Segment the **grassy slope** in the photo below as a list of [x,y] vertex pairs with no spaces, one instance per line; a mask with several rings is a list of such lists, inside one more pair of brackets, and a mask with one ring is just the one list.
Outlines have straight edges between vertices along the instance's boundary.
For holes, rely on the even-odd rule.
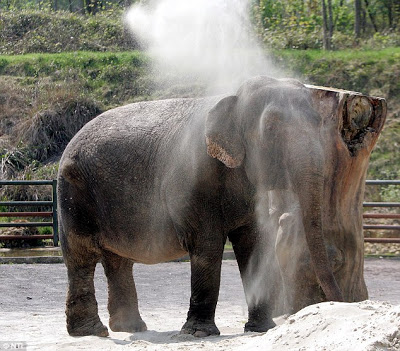
[[290,71],[299,73],[312,83],[319,84],[327,86],[331,85],[346,89],[359,91],[368,94],[375,94],[389,99],[400,95],[400,82],[398,78],[400,70],[400,47],[369,51],[363,51],[349,50],[326,52],[319,50],[309,50],[305,51],[287,50],[274,52],[274,56]]
[[107,108],[121,104],[133,96],[143,96],[136,99],[141,100],[149,95],[149,79],[145,72],[148,62],[147,57],[139,51],[132,52],[113,53],[93,52],[76,52],[53,54],[37,54],[15,55],[10,56],[0,55],[0,75],[18,77],[22,77],[27,85],[40,83],[44,78],[61,84],[72,82],[76,85],[80,85],[80,89],[83,94],[87,94],[101,101]]
[[[42,110],[50,107],[54,103],[52,96],[66,94],[66,91],[74,91],[70,98],[84,96],[100,103],[104,109],[131,102],[151,98],[157,94],[148,71],[148,59],[142,52],[76,52],[53,54],[33,54],[9,56],[0,56],[0,84],[13,86],[14,91],[25,91],[20,111],[13,111],[14,119],[20,112],[20,118],[25,121]],[[292,76],[300,76],[303,81],[313,84],[338,87],[384,97],[388,100],[389,110],[389,118],[376,149],[373,153],[369,178],[400,178],[400,156],[398,150],[400,139],[400,48],[391,48],[378,51],[347,51],[325,52],[317,50],[298,51],[292,50],[272,51],[272,59]],[[0,92],[0,104],[13,96]],[[32,104],[29,100],[34,95],[40,102]],[[27,101],[35,107],[32,111],[26,108]],[[0,125],[3,117],[0,111]]]
[[121,19],[122,13],[122,7],[119,11],[107,12],[93,16],[82,16],[76,13],[61,11],[50,11],[20,10],[0,11],[0,54],[49,53],[84,50],[91,51],[123,51],[129,48],[135,47],[136,43],[131,38],[126,36]]

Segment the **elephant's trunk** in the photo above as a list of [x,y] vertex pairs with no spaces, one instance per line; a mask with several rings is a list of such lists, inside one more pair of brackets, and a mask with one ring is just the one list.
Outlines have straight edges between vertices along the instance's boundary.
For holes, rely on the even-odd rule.
[[314,174],[309,177],[303,178],[299,189],[301,189],[298,194],[302,213],[302,217],[306,239],[310,254],[312,265],[319,283],[328,301],[344,301],[343,296],[332,270],[332,263],[330,262],[324,238],[324,231],[322,219],[323,189],[323,176]]

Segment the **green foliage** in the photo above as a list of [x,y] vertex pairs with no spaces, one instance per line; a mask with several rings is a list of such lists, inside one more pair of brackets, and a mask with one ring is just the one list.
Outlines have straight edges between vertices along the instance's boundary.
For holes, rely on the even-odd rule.
[[94,17],[86,17],[77,14],[62,12],[12,11],[0,12],[0,54],[51,53],[56,53],[68,51],[86,50],[95,51],[114,51],[125,50],[134,46],[131,40],[127,40],[120,16],[109,16],[105,14],[98,15]]
[[[399,151],[400,145],[400,115],[398,111],[397,114],[394,114],[394,118],[387,121],[377,144],[372,153],[368,173],[370,179],[400,179],[400,155]],[[400,187],[395,188],[391,187],[383,188],[383,192],[382,194],[387,201],[397,201],[400,197],[399,191]]]
[[[67,87],[73,84],[81,94],[89,94],[106,105],[114,106],[129,101],[140,99],[151,94],[151,84],[147,69],[149,64],[148,58],[142,52],[117,53],[75,52],[74,53],[4,56],[0,56],[0,74],[10,76],[25,77],[28,85],[39,84],[42,92],[47,89],[46,94],[55,95],[51,84],[59,84],[57,91],[62,85],[64,90],[72,90]],[[45,84],[51,88],[44,88]]]
[[342,1],[338,0],[333,0],[334,5],[333,7],[334,15],[333,13],[334,21],[335,31],[345,34],[351,34],[353,37],[354,21],[354,12],[353,10],[354,6],[353,2]]
[[[253,17],[256,21],[260,35],[268,47],[278,49],[317,49],[322,48],[323,38],[323,22],[321,4],[321,0],[283,0],[279,1],[271,0],[260,0],[253,11]],[[398,46],[400,39],[400,7],[396,11],[395,2],[374,0],[363,3],[362,40],[355,40],[354,33],[354,1],[332,0],[333,44],[335,49],[362,47],[372,49]]]
[[[12,10],[0,12],[0,54],[53,53],[59,53],[69,51],[123,51],[140,47],[137,43],[123,26],[122,15],[122,9],[108,6],[94,16],[85,16],[76,12],[32,10],[35,6],[28,6],[22,10]],[[322,15],[321,17],[320,1],[286,0],[282,1],[268,0],[260,0],[260,5],[253,6],[252,15],[259,37],[267,47],[277,49],[321,49],[323,44]],[[334,29],[332,41],[334,49],[354,48],[355,46],[366,49],[380,49],[400,45],[400,24],[393,23],[393,28],[386,24],[383,9],[375,12],[375,23],[379,31],[375,32],[367,16],[365,20],[370,24],[364,30],[362,40],[355,40],[353,32],[354,23],[353,2],[333,0],[333,15]],[[370,7],[372,12],[372,6],[379,6],[374,3]]]
[[[112,16],[120,15],[123,9],[120,0],[4,0],[0,2],[0,10],[16,11],[27,10],[34,10],[44,12],[68,11],[72,13],[79,13],[83,15],[88,15],[93,16],[99,14]],[[137,0],[126,1],[125,4],[133,3]]]
[[326,52],[318,50],[309,50],[305,51],[293,50],[285,50],[273,51],[273,57],[277,63],[285,68],[289,75],[294,76],[301,76],[307,81],[313,84],[319,85],[339,87],[345,89],[359,91],[368,94],[382,96],[389,99],[395,98],[400,92],[400,81],[392,78],[400,74],[400,48],[389,48],[382,50],[346,50],[331,52]]
[[44,235],[53,234],[53,232],[52,227],[38,227],[38,230],[40,235]]
[[311,32],[308,28],[300,27],[296,28],[294,27],[291,29],[287,29],[283,31],[279,30],[266,30],[265,34],[263,39],[266,46],[270,48],[279,49],[299,49],[303,50],[310,49],[318,49],[322,47],[322,43],[321,28],[316,26]]

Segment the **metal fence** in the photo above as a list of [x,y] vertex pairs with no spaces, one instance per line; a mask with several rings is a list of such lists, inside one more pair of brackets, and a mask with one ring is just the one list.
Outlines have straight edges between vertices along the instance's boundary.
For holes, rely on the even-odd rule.
[[57,194],[56,190],[57,182],[56,180],[34,180],[30,181],[22,180],[16,180],[14,181],[0,181],[0,186],[9,185],[15,186],[20,185],[48,186],[52,186],[52,201],[0,201],[0,206],[8,207],[29,208],[34,208],[47,207],[53,209],[49,212],[40,211],[32,212],[22,211],[4,212],[0,212],[0,217],[5,217],[12,218],[16,217],[29,218],[33,217],[38,218],[52,218],[51,222],[47,221],[37,222],[0,222],[0,228],[11,227],[52,227],[53,234],[33,235],[1,235],[0,240],[21,240],[44,239],[52,239],[54,247],[58,245],[58,232],[57,209]]
[[[364,219],[391,219],[393,220],[400,219],[400,213],[374,213],[366,212],[362,215]],[[384,230],[399,231],[399,236],[400,234],[400,225],[396,224],[364,224],[363,227],[366,230]],[[364,202],[363,205],[364,208],[400,208],[400,202]],[[384,186],[393,185],[400,186],[400,180],[367,180],[365,185],[378,186]],[[400,237],[394,238],[364,238],[365,242],[380,243],[400,243]]]
[[[4,222],[0,223],[0,228],[9,227],[52,227],[53,234],[43,235],[1,235],[0,240],[17,240],[48,239],[52,239],[54,246],[58,245],[57,199],[56,186],[58,181],[54,180],[37,180],[33,181],[18,180],[14,181],[0,181],[0,186],[7,185],[19,185],[52,186],[52,201],[0,201],[0,206],[15,207],[41,207],[46,206],[53,210],[49,212],[0,212],[0,217],[23,217],[27,218],[31,217],[48,218],[52,218],[52,222]],[[400,213],[369,213],[367,212],[363,214],[363,219],[400,219]],[[400,231],[400,225],[394,224],[364,224],[363,227],[366,230],[391,230]],[[366,208],[400,208],[400,202],[364,202],[363,205]],[[395,185],[400,186],[400,180],[367,180],[365,185],[380,186]],[[400,237],[395,238],[365,238],[365,242],[384,243],[400,243]]]

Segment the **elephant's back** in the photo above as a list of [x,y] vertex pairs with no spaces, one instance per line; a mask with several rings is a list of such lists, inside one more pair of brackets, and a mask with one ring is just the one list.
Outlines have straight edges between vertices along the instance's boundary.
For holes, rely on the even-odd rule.
[[[85,125],[70,142],[65,150],[60,163],[60,171],[73,165],[74,173],[81,173],[86,178],[94,173],[96,178],[105,178],[110,177],[119,178],[118,170],[134,167],[138,171],[146,170],[146,172],[151,172],[157,162],[165,158],[168,152],[175,144],[180,142],[179,137],[193,121],[202,124],[199,120],[205,119],[207,112],[217,98],[205,98],[203,99],[172,99],[135,103],[112,109],[103,113]],[[160,157],[159,153],[165,153]]]
[[76,153],[79,149],[81,153],[85,151],[93,156],[97,151],[103,147],[110,147],[114,144],[120,148],[125,145],[128,146],[134,143],[140,144],[143,142],[148,143],[162,137],[167,133],[178,130],[183,123],[189,118],[190,113],[200,101],[193,99],[171,99],[167,100],[154,101],[134,103],[119,107],[106,111],[89,122],[78,132],[70,142],[65,150],[64,155],[71,153]]
[[162,129],[164,132],[169,129],[175,129],[182,123],[190,117],[191,113],[202,101],[198,99],[170,99],[168,100],[163,100],[134,103],[112,109],[105,112],[98,116],[81,129],[80,134],[89,134],[93,137],[99,138],[104,137],[111,137],[115,134],[121,133],[122,135],[133,134],[131,137],[142,134],[149,136]]

